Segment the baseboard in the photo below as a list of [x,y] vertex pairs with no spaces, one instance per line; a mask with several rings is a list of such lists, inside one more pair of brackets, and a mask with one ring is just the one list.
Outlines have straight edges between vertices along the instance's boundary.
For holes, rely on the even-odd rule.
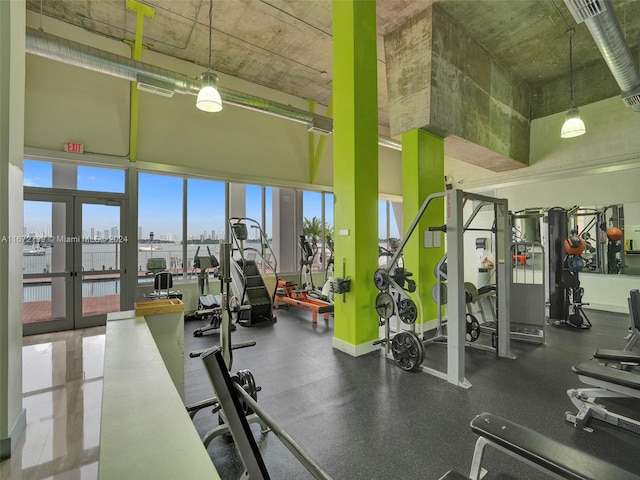
[[619,313],[628,314],[629,312],[628,306],[626,307],[615,305],[604,304],[589,302],[589,305],[583,308],[587,309],[610,312],[613,313]]
[[23,409],[10,433],[8,438],[4,438],[0,439],[0,460],[10,458],[26,428],[26,409]]
[[373,340],[369,342],[358,345],[353,345],[333,337],[332,342],[333,348],[348,354],[352,356],[356,357],[380,350],[380,345],[373,345]]

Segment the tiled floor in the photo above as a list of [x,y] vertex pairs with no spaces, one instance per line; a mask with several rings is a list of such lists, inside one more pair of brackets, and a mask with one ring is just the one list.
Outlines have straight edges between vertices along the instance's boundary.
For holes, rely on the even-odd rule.
[[104,349],[104,326],[88,329],[25,337],[23,341],[23,406],[27,411],[27,425],[26,432],[11,458],[0,463],[0,479],[90,480],[98,478],[98,468]]

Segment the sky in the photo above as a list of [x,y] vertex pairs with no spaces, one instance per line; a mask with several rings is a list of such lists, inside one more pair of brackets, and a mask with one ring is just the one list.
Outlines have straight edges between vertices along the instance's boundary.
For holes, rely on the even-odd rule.
[[[156,240],[169,240],[180,239],[182,235],[182,216],[183,178],[176,176],[139,172],[139,187],[138,224],[142,230],[141,238],[148,238],[149,232],[153,232]],[[187,183],[187,235],[196,238],[205,233],[208,238],[213,229],[217,234],[224,231],[225,182],[193,178],[188,178]],[[123,170],[83,166],[77,166],[77,190],[125,193],[125,175]],[[91,205],[83,204],[83,234],[89,236],[91,228],[102,233],[119,224],[119,207],[107,205]],[[51,202],[26,201],[24,215],[26,233],[40,233],[51,229]],[[26,159],[24,163],[24,186],[52,188],[52,163]],[[257,185],[246,185],[246,216],[261,222],[261,187]],[[303,191],[303,217],[307,218],[322,217],[322,195],[318,192]],[[265,190],[266,200],[266,232],[270,237],[272,224],[272,189],[268,186]],[[379,201],[379,238],[386,238],[386,201]],[[325,218],[328,225],[334,226],[332,194],[325,194],[326,202]],[[399,237],[393,220],[390,237]]]

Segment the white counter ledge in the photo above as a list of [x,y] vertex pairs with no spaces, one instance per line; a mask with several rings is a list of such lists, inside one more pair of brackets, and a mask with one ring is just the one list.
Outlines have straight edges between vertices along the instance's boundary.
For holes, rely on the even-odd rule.
[[220,478],[188,414],[164,363],[144,317],[134,317],[134,312],[120,312],[109,316],[106,331],[99,470],[99,479],[104,480],[121,480],[126,478],[145,479],[201,479],[214,480]]

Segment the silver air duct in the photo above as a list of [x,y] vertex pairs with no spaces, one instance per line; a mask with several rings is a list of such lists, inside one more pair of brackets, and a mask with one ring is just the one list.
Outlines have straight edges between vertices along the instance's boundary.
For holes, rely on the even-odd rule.
[[640,112],[640,76],[636,62],[626,42],[610,0],[563,0],[578,24],[584,22],[592,35],[594,40],[617,82],[622,92],[621,96],[624,103],[636,112]]
[[[34,29],[27,27],[25,49],[27,53],[134,82],[141,82],[147,92],[152,88],[169,97],[171,89],[179,94],[197,95],[201,87],[200,82],[185,75],[167,70],[81,44]],[[224,88],[218,88],[223,101],[228,104],[264,113],[305,124],[310,131],[323,134],[331,134],[333,122],[331,118],[326,117],[258,97]]]

